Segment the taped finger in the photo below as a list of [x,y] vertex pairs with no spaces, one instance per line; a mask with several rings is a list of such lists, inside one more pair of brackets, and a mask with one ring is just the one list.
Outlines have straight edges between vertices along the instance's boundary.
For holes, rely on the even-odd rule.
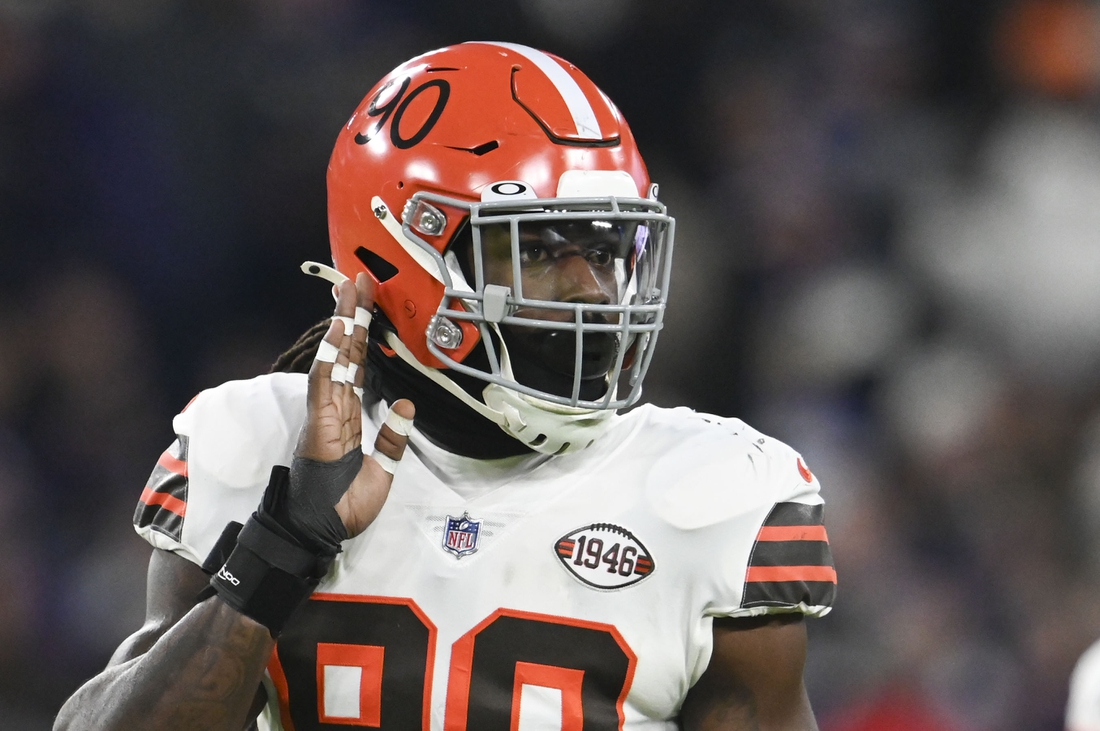
[[368,329],[372,319],[372,313],[364,307],[355,307],[354,324],[363,327],[364,329]]
[[334,315],[332,319],[337,320],[343,323],[343,331],[344,335],[348,336],[352,335],[356,322],[352,317],[346,316]]
[[387,415],[384,423],[398,435],[408,437],[411,432],[413,420],[402,416],[391,409]]
[[[407,439],[412,429],[413,420],[402,416],[390,408],[383,423],[383,429],[387,428],[402,442],[399,446],[391,436],[387,436],[384,431],[380,431],[374,450],[371,455],[386,472],[393,475],[403,454],[405,446],[403,442]],[[392,454],[396,453],[396,458],[379,450],[380,442],[382,447]]]
[[397,467],[400,461],[399,459],[396,460],[389,457],[376,449],[370,455],[379,465],[383,470],[392,475],[394,475]]
[[356,385],[356,379],[360,368],[358,364],[354,363],[350,363],[347,367],[346,371],[345,380],[346,385],[350,385],[354,394],[362,401],[364,392],[364,387]]
[[347,371],[347,367],[339,363],[334,363],[331,370],[330,379],[335,384],[343,385],[346,381]]
[[318,362],[335,363],[340,351],[338,347],[326,341],[322,340],[318,348],[315,358]]

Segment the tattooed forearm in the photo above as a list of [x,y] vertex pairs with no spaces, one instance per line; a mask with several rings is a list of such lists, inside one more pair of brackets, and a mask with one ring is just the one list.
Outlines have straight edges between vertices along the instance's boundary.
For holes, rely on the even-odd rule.
[[147,653],[110,669],[85,685],[66,705],[58,719],[56,730],[111,729],[178,731],[243,731],[251,721],[250,712],[274,643],[266,629],[232,610],[218,599],[210,599],[194,609],[155,643]]
[[171,731],[226,726],[240,728],[256,691],[264,664],[256,659],[265,660],[270,651],[261,633],[252,632],[238,621],[224,628],[224,632],[167,636],[169,641],[164,658],[168,666],[182,664],[169,693],[162,695],[156,727]]

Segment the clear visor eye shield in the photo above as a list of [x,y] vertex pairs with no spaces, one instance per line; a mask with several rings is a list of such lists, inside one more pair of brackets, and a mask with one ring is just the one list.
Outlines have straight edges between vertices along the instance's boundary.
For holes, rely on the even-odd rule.
[[[636,403],[641,395],[641,384],[650,363],[666,305],[675,222],[657,200],[611,197],[532,199],[474,203],[420,191],[405,205],[401,235],[421,249],[416,258],[432,271],[423,255],[427,254],[446,290],[427,333],[429,351],[452,370],[564,407],[599,410],[620,409]],[[458,320],[477,324],[486,356],[483,368],[457,361],[448,353],[462,343]],[[468,225],[442,255],[424,237],[441,233],[447,221],[439,206],[469,210]],[[624,375],[627,388],[621,398],[617,386]]]

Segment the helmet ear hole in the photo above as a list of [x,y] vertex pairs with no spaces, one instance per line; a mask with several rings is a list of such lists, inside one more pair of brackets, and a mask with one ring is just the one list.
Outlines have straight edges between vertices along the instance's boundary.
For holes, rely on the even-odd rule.
[[378,254],[369,250],[364,247],[358,247],[355,252],[356,256],[380,284],[394,277],[399,272],[398,268]]

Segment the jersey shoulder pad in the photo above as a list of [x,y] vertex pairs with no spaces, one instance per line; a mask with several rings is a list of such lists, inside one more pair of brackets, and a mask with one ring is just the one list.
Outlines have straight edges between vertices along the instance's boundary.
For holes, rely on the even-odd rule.
[[191,444],[191,467],[216,476],[228,486],[249,486],[254,482],[257,471],[264,471],[265,484],[272,456],[282,456],[287,441],[296,439],[305,417],[306,397],[306,376],[302,374],[277,374],[260,376],[249,380],[231,381],[200,393],[172,422],[177,435],[187,436]]
[[143,492],[133,518],[136,531],[155,546],[172,551],[201,564],[228,521],[244,522],[257,505],[274,466],[288,465],[306,409],[306,377],[302,374],[271,374],[247,380],[232,381],[200,393],[172,420],[177,439],[159,459]]
[[652,510],[661,520],[682,531],[691,531],[692,551],[706,557],[703,581],[709,594],[708,612],[716,616],[752,616],[765,613],[794,612],[817,616],[828,613],[835,597],[836,577],[823,520],[824,509],[819,482],[796,451],[781,441],[765,435],[738,419],[719,417],[678,408],[650,416],[654,431],[665,448],[649,475],[646,493]]
[[646,495],[661,517],[681,529],[694,529],[714,524],[785,501],[791,500],[820,505],[819,484],[798,453],[783,442],[764,435],[738,419],[714,416],[684,408],[672,409],[654,409],[647,426],[652,433],[648,438],[661,453],[647,479]]

